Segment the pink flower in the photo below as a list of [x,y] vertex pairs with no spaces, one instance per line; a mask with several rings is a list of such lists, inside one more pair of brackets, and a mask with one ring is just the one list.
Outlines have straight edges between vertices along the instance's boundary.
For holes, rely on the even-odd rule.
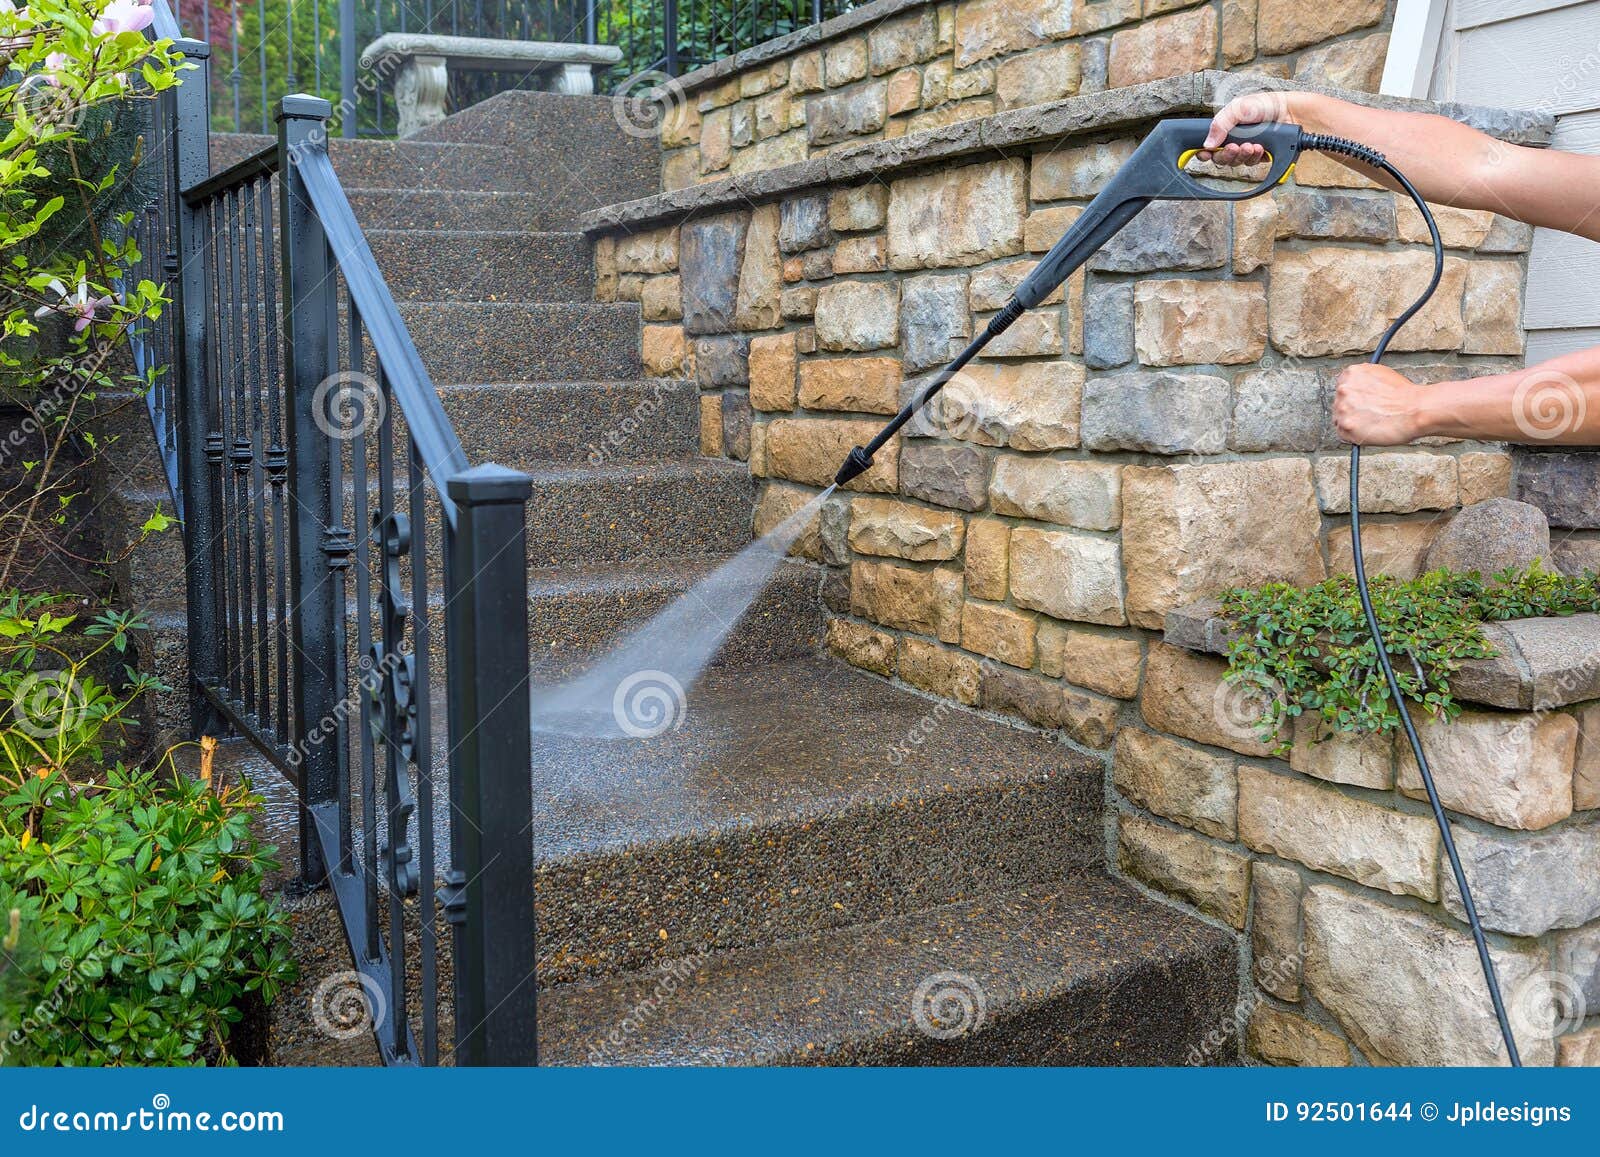
[[44,64],[44,80],[53,87],[62,87],[64,75],[71,69],[72,59],[68,54],[61,52],[51,52],[46,56]]
[[49,282],[49,287],[61,297],[61,302],[54,305],[46,305],[35,311],[35,316],[41,318],[54,312],[76,317],[75,332],[81,332],[97,320],[97,311],[114,303],[116,297],[108,295],[90,299],[87,281],[80,280],[75,293],[69,293],[64,284],[55,278]]
[[153,11],[146,0],[112,0],[92,24],[92,30],[96,36],[141,31],[153,22]]

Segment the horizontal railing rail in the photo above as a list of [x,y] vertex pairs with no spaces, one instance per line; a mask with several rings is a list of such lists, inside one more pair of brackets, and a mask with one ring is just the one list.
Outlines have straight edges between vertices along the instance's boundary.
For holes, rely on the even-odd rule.
[[157,109],[150,137],[167,177],[144,218],[160,221],[162,263],[173,302],[171,332],[141,336],[145,357],[169,388],[154,417],[158,443],[175,447],[175,486],[183,501],[193,726],[201,733],[231,728],[248,738],[297,786],[300,885],[333,891],[380,1056],[388,1063],[522,1064],[536,1060],[533,886],[525,516],[531,480],[503,467],[470,464],[341,186],[328,151],[328,101],[299,93],[278,102],[276,142],[212,174],[209,169],[208,44],[177,41],[195,68]]

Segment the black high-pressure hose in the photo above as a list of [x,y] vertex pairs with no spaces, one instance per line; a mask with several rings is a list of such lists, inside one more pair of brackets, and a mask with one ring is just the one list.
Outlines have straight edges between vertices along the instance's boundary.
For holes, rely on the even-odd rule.
[[[1428,302],[1442,278],[1444,248],[1430,207],[1412,184],[1381,152],[1336,136],[1304,133],[1295,125],[1269,123],[1251,127],[1243,138],[1264,145],[1270,174],[1260,185],[1242,192],[1227,192],[1195,181],[1184,172],[1186,162],[1202,150],[1211,126],[1208,120],[1195,118],[1161,121],[1079,218],[1015,291],[1014,296],[958,356],[936,374],[865,446],[853,447],[834,479],[841,486],[871,467],[874,454],[992,340],[1051,292],[1154,199],[1241,200],[1264,193],[1287,178],[1297,153],[1308,148],[1349,157],[1388,174],[1413,201],[1428,227],[1434,254],[1434,270],[1426,289],[1383,333],[1370,360],[1379,364],[1395,334]],[[1483,929],[1433,776],[1383,640],[1365,572],[1361,535],[1359,490],[1360,446],[1352,446],[1350,460],[1350,505],[1353,560],[1358,593],[1378,661],[1415,758],[1463,904],[1511,1065],[1521,1067],[1521,1061]]]
[[[1359,489],[1360,445],[1352,445],[1350,459],[1350,508],[1353,560],[1359,598],[1379,663],[1414,756],[1458,888],[1511,1065],[1521,1067],[1521,1061],[1491,955],[1434,778],[1391,663],[1372,601],[1365,572],[1361,539]],[[1434,270],[1425,291],[1383,333],[1369,361],[1378,365],[1391,341],[1400,328],[1428,302],[1440,282],[1443,268],[1443,247],[1437,224],[1426,202],[1409,180],[1381,152],[1342,138],[1320,134],[1304,134],[1301,147],[1348,156],[1390,175],[1414,202],[1427,225],[1434,253]]]

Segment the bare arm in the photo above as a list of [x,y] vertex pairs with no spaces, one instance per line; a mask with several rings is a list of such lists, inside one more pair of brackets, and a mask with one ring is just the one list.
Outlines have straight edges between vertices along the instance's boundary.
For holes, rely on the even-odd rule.
[[[1309,131],[1346,137],[1382,151],[1430,202],[1469,209],[1491,210],[1513,219],[1600,240],[1600,157],[1507,144],[1444,116],[1369,108],[1320,94],[1300,92],[1268,92],[1238,98],[1216,113],[1207,144],[1216,147],[1235,127],[1272,119],[1296,122]],[[1261,146],[1248,143],[1217,148],[1210,158],[1223,165],[1251,164],[1262,157]],[[1350,167],[1375,180],[1389,181],[1369,168],[1342,158]]]
[[1540,444],[1600,445],[1600,348],[1571,353],[1525,369],[1464,380],[1446,381],[1419,387],[1388,367],[1361,364],[1349,367],[1340,375],[1333,410],[1334,426],[1345,441],[1369,445],[1396,445],[1431,436]]

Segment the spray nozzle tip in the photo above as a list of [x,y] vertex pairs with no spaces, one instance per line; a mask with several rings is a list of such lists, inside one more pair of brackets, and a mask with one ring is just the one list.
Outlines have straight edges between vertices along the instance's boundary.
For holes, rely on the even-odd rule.
[[836,474],[834,481],[834,486],[843,486],[872,466],[873,458],[861,445],[852,448],[848,455]]

